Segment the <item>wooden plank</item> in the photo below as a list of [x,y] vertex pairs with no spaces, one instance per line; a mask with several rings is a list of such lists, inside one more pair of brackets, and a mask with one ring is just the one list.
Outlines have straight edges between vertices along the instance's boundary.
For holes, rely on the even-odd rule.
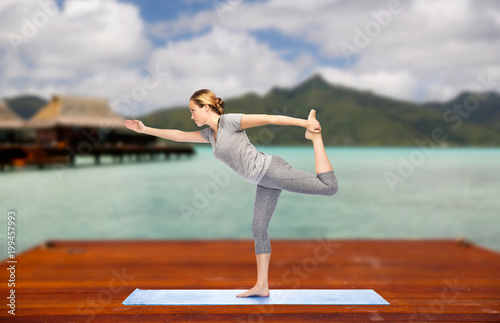
[[[274,240],[269,275],[271,294],[273,288],[344,289],[373,289],[392,304],[383,306],[308,305],[216,306],[125,306],[120,303],[136,288],[153,289],[244,289],[252,287],[256,278],[254,245],[252,240],[193,240],[85,241],[50,241],[26,251],[16,258],[16,318],[32,322],[67,322],[71,321],[104,322],[160,321],[247,322],[367,321],[374,320],[382,321],[489,322],[500,321],[500,254],[491,250],[451,240],[319,240]],[[0,280],[8,281],[8,270],[1,270]],[[5,305],[0,319],[9,317]],[[3,295],[9,294],[5,284],[0,289]],[[8,263],[4,260],[1,268],[6,268]]]

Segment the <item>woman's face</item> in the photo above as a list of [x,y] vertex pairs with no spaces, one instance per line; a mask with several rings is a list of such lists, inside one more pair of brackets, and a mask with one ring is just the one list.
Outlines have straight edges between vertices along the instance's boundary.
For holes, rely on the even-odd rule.
[[206,119],[207,113],[203,107],[200,107],[196,105],[193,101],[189,101],[189,109],[191,113],[191,117],[199,127],[204,125]]

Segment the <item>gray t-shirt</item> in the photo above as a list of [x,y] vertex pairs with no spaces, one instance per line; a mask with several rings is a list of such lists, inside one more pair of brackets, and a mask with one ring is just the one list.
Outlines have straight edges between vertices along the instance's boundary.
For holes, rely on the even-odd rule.
[[215,141],[215,132],[209,127],[200,130],[201,136],[211,143],[215,157],[227,165],[241,176],[250,182],[258,183],[264,175],[270,165],[271,159],[271,155],[267,155],[257,150],[254,145],[250,142],[245,130],[242,130],[240,124],[243,114],[237,113],[231,113],[220,115],[217,137]]

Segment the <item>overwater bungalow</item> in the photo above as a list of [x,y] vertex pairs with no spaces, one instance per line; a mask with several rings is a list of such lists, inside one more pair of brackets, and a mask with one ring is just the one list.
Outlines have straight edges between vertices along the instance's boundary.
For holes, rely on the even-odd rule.
[[100,163],[100,157],[104,155],[115,157],[122,163],[124,155],[135,156],[139,162],[142,155],[149,155],[151,160],[161,153],[167,158],[173,153],[178,156],[182,154],[193,155],[194,151],[193,146],[161,146],[157,144],[157,137],[136,133],[126,128],[124,124],[125,119],[112,110],[106,98],[93,98],[53,95],[51,101],[30,119],[26,121],[22,120],[9,110],[5,103],[1,111],[6,117],[0,119],[6,130],[20,129],[24,137],[31,138],[31,142],[17,145],[11,145],[16,141],[10,141],[14,134],[6,132],[3,136],[10,146],[0,146],[0,170],[4,165],[21,166],[32,164],[42,167],[46,164],[74,164],[76,156],[92,156],[96,164]]
[[9,108],[8,104],[4,101],[0,101],[0,145],[6,145],[15,143],[19,143],[23,141],[23,132],[22,130],[24,121],[16,114]]
[[53,95],[52,99],[48,104],[23,125],[27,129],[34,129],[36,133],[35,140],[36,144],[42,146],[51,146],[64,147],[68,145],[75,146],[84,141],[88,141],[95,145],[118,145],[129,144],[154,145],[156,141],[156,137],[140,135],[129,130],[124,126],[124,119],[112,110],[108,103],[108,99],[102,98],[91,98]]

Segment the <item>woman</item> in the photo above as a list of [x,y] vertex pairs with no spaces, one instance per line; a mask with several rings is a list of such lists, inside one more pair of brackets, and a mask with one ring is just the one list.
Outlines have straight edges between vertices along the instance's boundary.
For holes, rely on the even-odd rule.
[[[240,297],[257,296],[269,297],[268,276],[271,248],[267,230],[282,190],[305,194],[309,194],[330,196],[335,194],[338,188],[337,180],[325,150],[320,132],[321,128],[315,117],[315,110],[311,110],[307,120],[280,115],[225,113],[223,100],[207,89],[201,89],[192,95],[189,102],[191,117],[199,128],[204,125],[210,126],[199,131],[188,132],[172,129],[158,129],[147,127],[139,120],[125,120],[126,127],[137,132],[143,133],[179,142],[211,143],[215,157],[223,162],[247,180],[257,184],[252,225],[252,231],[255,242],[255,250],[258,273],[257,281],[254,287],[247,291],[236,296]],[[316,175],[292,168],[283,158],[275,155],[267,155],[257,150],[250,142],[244,129],[268,124],[301,126],[306,128],[305,137],[313,142],[315,157]]]

